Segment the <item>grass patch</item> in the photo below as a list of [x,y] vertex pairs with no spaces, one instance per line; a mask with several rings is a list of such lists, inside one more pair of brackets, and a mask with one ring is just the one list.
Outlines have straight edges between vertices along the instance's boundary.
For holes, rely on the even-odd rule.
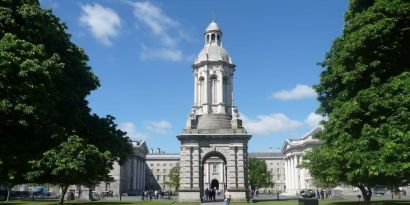
[[[64,205],[65,204],[70,205],[197,205],[200,203],[181,203],[173,201],[164,200],[146,201],[104,201],[98,201],[94,202],[88,201],[84,201],[78,200],[80,201],[65,201]],[[282,201],[267,201],[254,203],[238,202],[231,202],[230,205],[253,205],[251,204],[260,205],[298,205],[298,200],[284,200]],[[0,205],[58,205],[58,200],[51,201],[49,200],[45,201],[38,200],[34,201],[20,201],[0,202]],[[344,201],[325,200],[323,201],[319,201],[319,205],[366,205],[362,200],[361,202],[355,201],[348,201],[344,200]],[[376,200],[378,201],[372,201],[369,205],[410,205],[410,200],[390,200],[382,201]]]
[[[200,203],[181,203],[173,201],[142,201],[110,201],[106,200],[102,201],[93,201],[95,202],[78,200],[79,201],[64,201],[64,205],[178,205],[197,205]],[[55,200],[51,200],[53,201],[47,200],[44,201],[38,200],[34,201],[18,201],[0,202],[0,205],[57,205],[59,201]]]
[[[320,202],[319,200],[319,205],[368,205],[362,201],[350,201],[344,200],[340,201],[330,200],[321,200]],[[378,201],[371,201],[370,205],[410,205],[410,201],[408,200],[388,200],[382,201],[376,200]],[[296,200],[284,200],[282,201],[266,201],[254,203],[256,205],[298,205],[298,201]],[[230,204],[233,205],[250,205],[250,203],[236,203],[234,202]]]

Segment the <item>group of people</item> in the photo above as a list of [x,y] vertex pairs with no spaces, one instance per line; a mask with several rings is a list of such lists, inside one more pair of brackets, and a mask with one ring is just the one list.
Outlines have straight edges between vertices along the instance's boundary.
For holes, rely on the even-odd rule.
[[215,189],[215,188],[210,189],[206,188],[206,190],[204,192],[204,200],[216,200],[216,195],[217,193],[219,197],[220,194],[220,191]]
[[[221,194],[220,190],[216,190],[215,188],[211,189],[206,188],[206,190],[204,192],[204,200],[216,200],[216,193],[219,196]],[[226,189],[224,193],[224,205],[229,205],[231,197],[231,195],[229,191],[229,189]]]
[[331,198],[332,194],[331,189],[320,189],[320,192],[319,189],[317,189],[316,192],[316,196],[318,199],[322,199],[322,200],[324,199]]
[[147,191],[148,190],[141,192],[141,200],[152,200],[153,198],[156,199],[164,199],[164,198],[166,195],[168,199],[172,197],[172,191],[166,191],[166,192],[162,190],[161,191],[155,190],[156,191],[151,190]]

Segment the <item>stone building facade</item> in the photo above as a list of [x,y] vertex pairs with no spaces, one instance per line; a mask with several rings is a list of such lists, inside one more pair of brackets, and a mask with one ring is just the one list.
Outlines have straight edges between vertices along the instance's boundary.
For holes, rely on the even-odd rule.
[[166,182],[169,182],[169,175],[170,171],[175,165],[179,163],[180,159],[179,153],[161,153],[160,151],[157,153],[151,153],[146,156],[146,163],[147,169],[146,174],[146,184],[145,186],[147,190],[168,190],[172,188],[166,186]]
[[117,164],[115,164],[113,169],[109,174],[114,178],[114,182],[104,182],[100,183],[100,185],[95,187],[95,191],[99,193],[106,193],[111,191],[113,195],[117,195],[125,193],[129,195],[138,195],[145,189],[146,179],[146,156],[148,153],[148,149],[145,141],[132,141],[133,150],[133,154],[127,161],[124,165],[120,166]]
[[273,182],[273,187],[268,187],[264,188],[263,187],[261,191],[270,191],[270,193],[282,193],[284,192],[286,187],[285,180],[285,168],[284,155],[280,152],[258,152],[256,153],[249,153],[249,158],[254,158],[265,161],[265,162],[267,166],[267,170],[271,172],[271,182]]
[[302,137],[298,139],[286,139],[284,143],[282,148],[282,152],[284,155],[286,179],[286,191],[285,191],[287,195],[298,195],[301,190],[308,188],[315,189],[311,178],[307,169],[303,169],[298,167],[302,160],[305,153],[313,147],[321,144],[320,140],[312,137],[316,134],[322,130],[323,128],[320,126],[313,129],[308,132]]

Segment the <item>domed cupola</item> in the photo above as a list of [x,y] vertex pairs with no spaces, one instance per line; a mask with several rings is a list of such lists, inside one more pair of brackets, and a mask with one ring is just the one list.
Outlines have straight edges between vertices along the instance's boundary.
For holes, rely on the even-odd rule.
[[215,22],[213,20],[207,27],[204,34],[204,47],[200,52],[195,60],[194,64],[198,64],[204,61],[220,61],[225,62],[231,64],[233,64],[232,60],[229,56],[227,52],[222,46],[222,32],[219,25]]
[[239,128],[242,126],[239,117],[239,112],[234,104],[233,95],[233,79],[235,70],[235,66],[225,49],[222,46],[222,32],[220,26],[216,23],[213,20],[207,27],[204,34],[204,46],[199,53],[192,66],[195,80],[194,95],[194,103],[187,122],[186,127],[190,129],[226,129]]

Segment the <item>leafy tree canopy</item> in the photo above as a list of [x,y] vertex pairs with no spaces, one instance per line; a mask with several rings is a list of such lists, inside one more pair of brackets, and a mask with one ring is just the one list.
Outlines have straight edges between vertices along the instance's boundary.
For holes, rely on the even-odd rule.
[[349,9],[346,14],[346,22],[342,36],[336,39],[322,64],[325,69],[321,74],[319,84],[314,87],[319,95],[320,106],[317,112],[328,116],[328,121],[324,122],[324,130],[320,136],[324,143],[318,148],[307,154],[304,166],[309,169],[311,174],[320,181],[329,185],[344,184],[355,186],[361,190],[365,200],[369,202],[372,194],[371,187],[378,185],[398,185],[402,183],[408,183],[410,178],[410,59],[410,2],[405,0],[351,0]]
[[177,191],[179,190],[180,182],[180,164],[178,163],[170,170],[169,177],[169,181],[167,183],[168,186],[175,188],[176,192]]
[[271,186],[274,184],[271,181],[271,172],[267,170],[267,166],[265,162],[265,161],[257,159],[258,158],[250,158],[249,161],[249,178],[250,184],[252,189]]
[[27,177],[30,179],[34,179],[41,183],[41,181],[61,185],[63,192],[60,201],[61,205],[63,202],[64,196],[69,186],[73,184],[81,184],[85,185],[96,184],[102,181],[109,181],[107,177],[114,163],[110,159],[111,155],[109,151],[100,152],[96,146],[85,143],[85,141],[77,136],[72,136],[67,139],[67,141],[62,143],[56,148],[51,149],[44,153],[41,159],[31,161],[32,171],[28,172]]
[[118,161],[123,162],[132,151],[129,139],[124,138],[125,133],[117,130],[113,117],[109,116],[102,118],[96,115],[91,115],[86,96],[99,86],[99,81],[87,64],[88,58],[84,51],[70,41],[70,35],[66,33],[66,27],[51,11],[40,8],[38,0],[0,0],[0,135],[1,139],[0,148],[0,182],[7,184],[16,184],[25,182],[24,176],[30,167],[28,161],[41,158],[43,153],[65,141],[68,136],[77,135],[84,139],[86,143],[96,145],[101,152],[109,151],[111,155],[111,161]]

